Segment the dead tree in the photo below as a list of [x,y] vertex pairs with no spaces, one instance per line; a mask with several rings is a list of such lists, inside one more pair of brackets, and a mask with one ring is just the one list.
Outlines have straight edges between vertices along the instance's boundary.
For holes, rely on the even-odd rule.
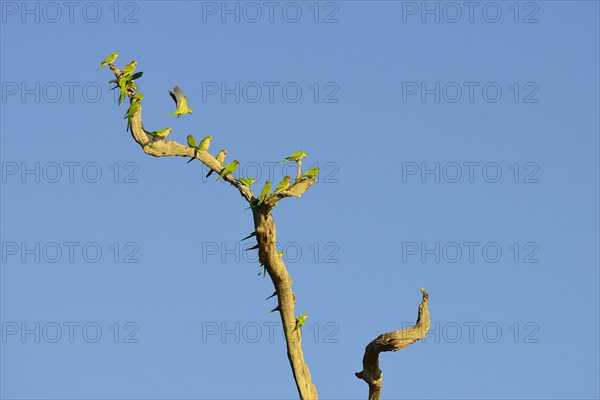
[[[295,328],[296,323],[294,310],[295,304],[295,296],[292,290],[292,280],[282,259],[276,248],[276,227],[271,213],[280,200],[289,197],[301,197],[316,181],[315,177],[306,179],[298,180],[280,193],[271,195],[260,205],[252,208],[254,229],[258,247],[259,264],[263,265],[273,283],[278,300],[278,309],[281,317],[288,357],[299,395],[302,400],[317,400],[318,396],[302,351],[301,330]],[[423,289],[423,301],[420,306],[418,324],[408,330],[392,332],[381,335],[367,346],[363,361],[363,370],[355,375],[369,383],[370,399],[379,399],[382,374],[378,367],[378,353],[384,351],[396,351],[424,337],[429,325],[429,315],[427,305],[427,295]],[[130,130],[133,138],[146,154],[156,157],[195,157],[210,169],[218,174],[223,170],[223,166],[207,151],[200,151],[172,140],[156,139],[145,130],[142,121],[142,105],[138,98],[134,97],[138,91],[138,87],[132,79],[126,90],[126,94],[130,101],[130,106],[135,100],[139,105],[130,120]],[[257,198],[248,187],[235,180],[230,173],[222,178],[233,186],[248,203],[256,204]],[[108,64],[118,82],[123,73],[113,64]],[[141,73],[137,73],[134,77],[140,78]]]

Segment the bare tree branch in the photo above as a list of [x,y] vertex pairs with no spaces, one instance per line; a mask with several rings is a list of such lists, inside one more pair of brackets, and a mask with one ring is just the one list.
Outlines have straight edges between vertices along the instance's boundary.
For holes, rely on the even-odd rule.
[[[276,228],[271,212],[280,200],[287,197],[300,197],[317,181],[313,178],[298,181],[281,193],[267,197],[262,205],[257,206],[252,209],[257,242],[259,246],[259,261],[266,269],[274,285],[278,300],[278,308],[281,316],[286,342],[288,356],[300,398],[304,400],[318,400],[318,395],[312,381],[309,369],[305,362],[301,346],[301,329],[295,329],[295,296],[292,290],[292,280],[276,248]],[[175,156],[182,157],[193,157],[197,158],[215,172],[220,173],[223,167],[211,154],[205,151],[199,151],[171,140],[156,139],[145,131],[142,121],[142,108],[140,103],[139,109],[131,118],[131,133],[134,139],[142,148],[145,153],[155,157]],[[236,182],[232,175],[228,174],[222,178],[238,189],[240,193],[249,203],[254,203],[256,199],[249,187]],[[121,71],[110,63],[110,68],[118,79]],[[131,99],[135,93],[135,89],[127,93]]]
[[423,294],[423,299],[419,307],[418,318],[416,324],[412,327],[402,330],[394,331],[382,334],[367,345],[363,359],[363,371],[355,373],[356,377],[365,381],[369,386],[369,400],[379,400],[381,392],[383,374],[379,367],[379,353],[390,351],[394,352],[402,349],[426,337],[426,334],[430,327],[430,319],[428,305],[428,294],[424,289],[420,289]]

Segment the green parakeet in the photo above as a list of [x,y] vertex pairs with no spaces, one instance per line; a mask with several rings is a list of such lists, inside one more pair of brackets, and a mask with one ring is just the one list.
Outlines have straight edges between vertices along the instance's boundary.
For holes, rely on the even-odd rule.
[[257,181],[253,178],[240,178],[235,180],[237,181],[237,182],[245,186],[249,186],[255,183]]
[[296,318],[296,324],[294,330],[301,329],[305,323],[305,320],[309,317],[307,314],[303,314],[297,317]]
[[[118,81],[121,77],[126,78],[132,80],[136,80],[140,78],[143,74],[143,72],[139,71],[141,72],[135,72],[133,75],[129,76],[125,76],[119,75],[119,78],[116,78],[109,81],[109,83],[113,83],[117,84]],[[118,85],[112,88],[113,89],[114,89],[119,86]]]
[[316,168],[311,169],[306,172],[301,176],[301,180],[312,178],[315,178],[319,173],[319,167],[314,167]]
[[192,158],[191,157],[189,161],[186,162],[188,163],[192,161],[196,158],[198,147],[195,138],[191,134],[187,136],[187,141],[188,147],[190,147],[194,149],[194,154]]
[[[227,151],[224,149],[217,154],[216,159],[223,167],[226,157]],[[207,173],[206,178],[208,178],[214,172],[212,169]]]
[[135,61],[133,61],[125,66],[122,71],[120,77],[131,77],[133,74],[137,65],[137,61],[133,60]]
[[271,190],[272,190],[270,181],[266,181],[266,182],[258,198],[258,200],[257,204],[259,205],[263,203],[267,197],[271,192]]
[[194,109],[187,107],[187,98],[179,87],[175,85],[173,91],[169,91],[170,96],[176,104],[176,111],[166,116],[169,117],[177,115],[177,119],[178,118],[188,113],[192,114]]
[[125,117],[127,118],[127,126],[126,131],[130,131],[131,127],[131,120],[134,114],[136,114],[140,109],[140,101],[134,98],[132,101],[128,110]]
[[159,130],[152,132],[147,132],[147,133],[155,138],[164,139],[169,135],[172,130],[172,128],[168,127],[170,128],[167,128]]
[[127,77],[123,77],[118,79],[118,86],[120,91],[118,104],[121,105],[124,100],[127,94],[127,89],[131,82],[132,83],[131,79]]
[[115,52],[105,58],[100,65],[100,67],[96,70],[98,70],[109,64],[113,64],[115,61],[119,56],[119,54]]
[[274,194],[277,194],[288,189],[290,185],[290,176],[285,176],[282,181],[278,184],[274,192]]
[[207,136],[202,140],[198,146],[198,150],[201,151],[208,151],[209,148],[212,140],[212,136],[208,135],[210,136]]
[[191,134],[187,136],[187,141],[188,147],[195,148],[195,149],[197,148],[197,144],[195,138]]
[[234,161],[226,165],[225,166],[219,175],[217,179],[217,181],[222,178],[226,175],[235,172],[239,164],[239,160],[234,160]]
[[302,159],[302,158],[307,157],[307,153],[305,151],[301,150],[300,150],[293,153],[289,156],[279,162],[285,162],[290,161],[297,162]]

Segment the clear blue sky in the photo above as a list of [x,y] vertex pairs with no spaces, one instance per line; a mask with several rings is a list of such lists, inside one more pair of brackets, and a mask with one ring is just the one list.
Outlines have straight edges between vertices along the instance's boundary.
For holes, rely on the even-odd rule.
[[[194,2],[52,3],[1,2],[1,154],[2,168],[1,363],[0,394],[3,399],[248,399],[297,397],[276,315],[266,313],[275,306],[270,280],[257,277],[259,267],[237,242],[254,228],[244,200],[229,185],[204,179],[201,163],[145,156],[125,130],[125,105],[118,107],[108,84],[109,70],[94,71],[107,53],[120,52],[119,66],[137,59],[147,129],[174,128],[169,139],[184,141],[187,134],[214,136],[211,150],[227,149],[229,160],[239,159],[247,177],[261,172],[258,191],[268,177],[279,182],[284,168],[270,164],[301,148],[309,152],[306,167],[319,162],[322,178],[302,199],[283,200],[273,213],[297,298],[297,312],[311,315],[303,331],[305,356],[321,399],[363,399],[368,387],[352,375],[360,369],[365,344],[381,333],[415,322],[421,286],[429,291],[432,327],[428,340],[396,353],[382,354],[383,398],[442,399],[599,398],[599,177],[598,169],[599,7],[596,1],[478,2],[472,7],[454,3],[388,2],[355,1],[279,3]],[[175,107],[167,93],[176,84],[184,90],[195,113],[178,120],[165,118]]]

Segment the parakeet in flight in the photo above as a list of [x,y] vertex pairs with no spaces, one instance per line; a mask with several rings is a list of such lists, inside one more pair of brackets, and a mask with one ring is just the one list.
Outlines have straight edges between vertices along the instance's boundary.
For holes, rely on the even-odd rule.
[[315,178],[319,173],[319,167],[314,167],[316,168],[311,169],[306,172],[301,176],[301,180],[312,178]]
[[155,138],[164,139],[169,135],[172,130],[172,128],[168,127],[170,128],[167,128],[159,130],[152,132],[147,132],[147,133]]
[[271,193],[271,189],[272,190],[270,181],[266,181],[265,185],[262,190],[258,198],[258,200],[257,204],[259,205],[263,203],[268,195]]
[[279,162],[285,162],[290,161],[297,162],[302,159],[302,158],[307,157],[307,153],[305,151],[301,150],[295,152],[294,153]]
[[173,100],[176,104],[176,111],[168,115],[167,118],[172,116],[177,115],[178,118],[185,114],[189,113],[192,114],[194,109],[187,107],[187,98],[179,87],[175,85],[173,91],[168,91]]
[[239,164],[239,162],[238,160],[234,160],[234,161],[226,165],[225,166],[217,179],[218,180],[224,177],[226,175],[235,172]]
[[[216,159],[223,167],[226,157],[227,151],[224,149],[217,154]],[[214,172],[212,169],[207,173],[206,178],[208,178]]]
[[309,317],[307,314],[303,314],[297,317],[296,318],[296,324],[294,330],[301,329],[303,326],[305,322],[305,320]]
[[109,64],[113,64],[115,61],[119,56],[119,54],[115,52],[105,58],[100,65],[100,67],[96,70],[98,70]]
[[133,61],[125,66],[122,71],[120,77],[131,77],[133,74],[137,65],[137,61],[133,60],[135,61]]
[[240,178],[235,180],[237,181],[237,182],[245,186],[249,186],[255,183],[257,181],[253,178]]
[[290,176],[285,176],[282,181],[278,184],[274,192],[274,194],[277,194],[282,192],[283,191],[288,189],[290,184]]

